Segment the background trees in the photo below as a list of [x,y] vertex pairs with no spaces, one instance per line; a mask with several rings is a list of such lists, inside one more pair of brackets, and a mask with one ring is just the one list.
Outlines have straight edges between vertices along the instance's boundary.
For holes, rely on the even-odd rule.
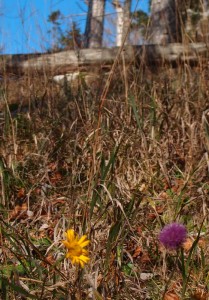
[[[150,15],[140,10],[131,12],[132,0],[112,0],[112,4],[115,9],[113,16],[116,30],[115,43],[119,47],[123,44],[137,44],[145,42],[155,44],[165,44],[173,42],[181,42],[186,40],[191,41],[206,41],[208,33],[209,0],[154,0],[150,1]],[[72,22],[70,27],[63,31],[62,26],[62,15],[60,11],[55,11],[49,16],[48,20],[52,25],[51,31],[53,39],[53,50],[81,48],[101,48],[103,44],[103,38],[106,0],[86,0],[87,8],[87,17],[85,31],[83,35],[77,23]]]
[[131,44],[141,44],[145,42],[147,34],[147,28],[149,20],[149,18],[148,14],[141,10],[138,10],[134,12],[131,12],[131,16],[130,33],[130,37],[129,39]]
[[154,44],[165,44],[173,42],[181,42],[187,40],[190,42],[201,41],[208,41],[208,27],[209,5],[209,0],[152,0],[151,3],[150,23],[148,33],[149,38],[148,41]]
[[72,50],[76,48],[80,48],[82,45],[82,39],[83,39],[80,28],[76,22],[72,22],[70,26],[71,27],[64,30],[63,31],[62,25],[61,27],[63,21],[63,17],[62,13],[58,10],[51,13],[48,18],[48,22],[52,24],[52,28],[50,32],[52,35],[52,39],[53,41],[51,51],[59,51],[65,49]]
[[150,25],[149,28],[149,42],[156,44],[165,44],[173,42],[180,42],[182,37],[180,13],[179,0],[152,0],[151,5]]

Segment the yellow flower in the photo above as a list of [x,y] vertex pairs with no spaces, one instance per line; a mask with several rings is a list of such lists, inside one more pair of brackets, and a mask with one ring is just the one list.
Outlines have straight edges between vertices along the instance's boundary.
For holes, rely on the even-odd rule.
[[65,234],[66,236],[66,240],[62,241],[62,242],[67,249],[67,251],[66,258],[70,258],[73,265],[74,264],[78,264],[83,268],[85,263],[87,263],[90,259],[88,256],[88,251],[84,249],[90,242],[91,241],[87,240],[87,236],[85,235],[84,235],[79,239],[77,235],[75,235],[75,233],[73,229],[69,229]]

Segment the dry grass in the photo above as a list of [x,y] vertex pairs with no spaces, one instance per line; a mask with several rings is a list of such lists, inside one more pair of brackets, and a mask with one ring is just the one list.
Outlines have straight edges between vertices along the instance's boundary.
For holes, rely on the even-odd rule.
[[[145,67],[124,66],[114,68],[109,82],[101,82],[101,90],[89,88],[82,81],[77,90],[72,90],[68,84],[61,90],[49,79],[20,78],[17,83],[6,78],[1,85],[1,100],[2,114],[0,132],[1,153],[0,160],[1,188],[0,209],[1,227],[0,282],[2,299],[161,299],[178,299],[177,295],[181,297],[183,285],[180,260],[174,260],[175,253],[165,252],[158,240],[158,235],[163,225],[175,221],[182,222],[187,227],[189,239],[184,254],[187,261],[192,242],[197,241],[189,261],[188,281],[184,299],[207,299],[208,277],[208,198],[209,188],[208,165],[208,131],[207,114],[202,114],[208,107],[208,66],[200,64],[193,68],[186,64],[174,68],[167,66],[159,67],[155,72]],[[64,259],[65,250],[60,243],[67,228],[73,228],[80,234],[86,233],[91,241],[89,249],[91,260],[84,270],[79,270]],[[12,110],[11,102],[20,104],[24,103],[25,111]]]

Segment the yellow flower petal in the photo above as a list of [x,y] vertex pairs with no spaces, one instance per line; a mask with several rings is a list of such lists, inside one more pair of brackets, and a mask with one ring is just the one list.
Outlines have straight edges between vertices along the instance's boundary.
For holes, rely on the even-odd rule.
[[81,261],[79,261],[79,263],[82,269],[83,267],[84,269],[84,263]]
[[84,249],[82,249],[82,255],[88,256],[88,251]]
[[87,263],[90,259],[89,257],[82,255],[79,257],[79,260],[85,262],[83,263]]
[[86,241],[81,244],[80,244],[82,248],[87,246],[90,242],[88,239],[87,241]]
[[78,243],[80,243],[80,244],[84,242],[82,241],[84,241],[88,238],[86,237],[88,236],[84,235],[79,239]]
[[70,258],[71,259],[72,258],[71,253],[67,252],[66,254],[66,258]]
[[70,248],[71,246],[71,244],[67,241],[66,240],[62,241],[62,242],[66,248]]
[[83,247],[87,246],[90,242],[90,240],[86,240],[87,238],[87,236],[82,236],[78,242],[81,246],[82,247]]
[[70,249],[68,247],[69,251],[70,253],[71,251],[72,256],[80,256],[82,253],[82,248],[78,245],[73,245],[75,246]]
[[66,235],[69,242],[74,240],[75,238],[75,234],[73,229],[69,229],[68,231],[67,229]]
[[73,229],[69,229],[65,234],[66,236],[66,240],[62,241],[63,245],[67,248],[66,258],[68,258],[71,260],[72,264],[79,264],[83,269],[84,265],[91,259],[88,256],[88,251],[83,247],[85,247],[91,242],[88,240],[86,235],[84,235],[79,239],[77,235],[75,233]]

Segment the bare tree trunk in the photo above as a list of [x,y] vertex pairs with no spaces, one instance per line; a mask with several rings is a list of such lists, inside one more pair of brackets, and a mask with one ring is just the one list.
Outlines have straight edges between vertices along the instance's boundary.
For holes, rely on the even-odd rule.
[[86,0],[85,2],[88,7],[88,10],[86,22],[85,33],[84,35],[85,39],[84,44],[85,48],[88,48],[89,46],[89,40],[91,32],[91,24],[92,12],[92,8],[93,0]]
[[122,5],[118,2],[120,1],[116,0],[112,3],[115,8],[117,16],[116,19],[116,46],[120,47],[122,45],[123,39],[123,25],[124,15],[124,11]]
[[105,4],[105,0],[89,0],[88,14],[87,18],[85,34],[85,46],[88,48],[101,48],[102,46],[103,34],[104,18]]
[[131,0],[125,0],[124,4],[122,6],[119,2],[119,0],[116,0],[112,2],[116,10],[117,15],[116,26],[116,46],[120,47],[123,43],[124,39],[126,39],[124,44],[128,44],[129,42],[129,35],[127,35],[129,29],[130,23],[130,16],[131,4]]
[[165,44],[173,42],[181,42],[182,37],[181,34],[181,30],[180,9],[179,0],[152,0],[151,7],[151,13],[149,33],[149,42],[156,44]]
[[131,4],[132,0],[125,0],[124,5],[124,9],[123,7],[124,12],[123,19],[123,31],[122,36],[123,34],[122,39],[124,40],[126,38],[125,44],[128,44],[129,42],[129,35],[127,35],[128,32],[130,28],[131,9]]

